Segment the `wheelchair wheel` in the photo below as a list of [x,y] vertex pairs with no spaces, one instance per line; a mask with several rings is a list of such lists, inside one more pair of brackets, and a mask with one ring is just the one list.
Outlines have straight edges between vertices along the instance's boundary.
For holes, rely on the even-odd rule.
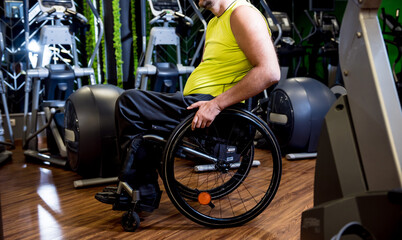
[[138,214],[136,212],[132,211],[127,211],[129,212],[126,212],[122,215],[121,224],[124,230],[128,232],[133,232],[139,227],[140,223],[140,218]]
[[[248,111],[235,108],[228,108],[220,113],[209,128],[191,130],[191,124],[194,114],[186,118],[172,133],[165,147],[161,174],[167,194],[177,209],[184,215],[195,222],[210,227],[231,227],[243,224],[255,218],[269,205],[277,191],[281,176],[281,156],[279,146],[273,134],[266,123]],[[258,149],[254,147],[258,137],[266,140],[265,149]]]

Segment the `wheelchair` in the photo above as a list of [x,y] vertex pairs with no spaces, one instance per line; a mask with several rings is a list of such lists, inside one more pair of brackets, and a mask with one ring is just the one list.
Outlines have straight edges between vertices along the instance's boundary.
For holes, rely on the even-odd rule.
[[[176,208],[185,216],[196,223],[209,227],[218,228],[239,226],[255,218],[266,209],[276,194],[281,178],[281,156],[280,147],[273,133],[265,122],[249,111],[238,107],[229,107],[220,113],[209,128],[191,130],[191,123],[195,113],[191,114],[180,123],[171,133],[168,139],[158,134],[148,134],[143,136],[143,140],[155,144],[159,147],[164,149],[158,171],[168,196]],[[139,227],[140,219],[137,211],[141,201],[139,190],[133,188],[126,182],[120,181],[115,192],[116,196],[127,196],[129,203],[124,212],[121,223],[125,231],[134,231]],[[256,141],[265,140],[264,149],[256,148]],[[113,210],[123,210],[117,208]]]

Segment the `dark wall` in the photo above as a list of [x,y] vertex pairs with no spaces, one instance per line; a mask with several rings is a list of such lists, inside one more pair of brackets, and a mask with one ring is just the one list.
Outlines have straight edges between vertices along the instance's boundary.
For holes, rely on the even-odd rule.
[[104,17],[104,33],[106,49],[105,48],[106,53],[107,71],[107,79],[109,84],[117,85],[117,75],[116,66],[115,51],[113,45],[113,31],[114,33],[113,24],[113,12],[112,1],[103,1]]

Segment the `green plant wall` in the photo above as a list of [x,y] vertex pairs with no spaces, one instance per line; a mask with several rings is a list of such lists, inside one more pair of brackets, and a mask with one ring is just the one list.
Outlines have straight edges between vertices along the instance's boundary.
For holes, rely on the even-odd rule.
[[[106,84],[107,82],[107,80],[105,76],[107,76],[106,56],[106,50],[105,52],[106,47],[105,42],[105,38],[103,34],[101,42],[101,47],[102,65],[102,70],[103,76],[102,83]],[[99,13],[101,17],[103,23],[104,25],[104,7],[102,2],[100,2],[99,5]]]
[[[123,88],[131,87],[132,84],[124,81],[134,81],[134,79],[131,75],[135,75],[135,71],[138,66],[138,50],[137,25],[139,25],[138,21],[139,19],[136,12],[139,1],[131,0],[127,3],[127,1],[123,10],[122,7],[122,0],[112,0],[113,28],[113,45],[115,58],[116,72],[116,85]],[[127,36],[127,28],[122,32],[122,23],[129,24],[130,33]],[[128,40],[130,37],[132,42],[131,47],[127,48],[127,44],[122,44]],[[123,62],[127,60],[127,55],[133,56],[130,58],[128,63]],[[122,34],[124,34],[124,42],[122,39]],[[135,69],[132,71],[127,71],[127,69]],[[123,61],[123,54],[125,54],[124,56],[126,60]],[[112,66],[108,66],[109,69]],[[129,74],[126,77],[125,74]],[[129,10],[127,6],[130,8]]]
[[136,1],[135,0],[131,0],[131,15],[132,31],[133,39],[134,65],[134,75],[135,77],[137,66],[138,68],[138,51],[137,40],[138,42],[136,23],[136,9],[135,5]]
[[[85,65],[88,63],[94,50],[96,44],[95,37],[95,29],[94,25],[95,23],[93,14],[89,6],[88,5],[86,0],[83,0],[83,13],[86,18],[87,18],[88,22],[89,29],[88,30],[85,37],[85,49],[87,57]],[[95,57],[92,67],[94,69],[96,80],[99,81],[97,73],[97,63],[98,59]]]
[[122,87],[123,87],[123,85],[122,78],[123,80],[122,63],[123,65],[122,56],[121,38],[120,31],[121,26],[120,19],[120,5],[119,7],[120,0],[112,0],[113,12],[113,20],[114,28],[113,36],[114,34],[113,40],[113,44],[115,51],[116,60],[117,76],[117,86]]
[[[397,9],[398,9],[402,10],[402,2],[399,0],[383,0],[380,8],[378,13],[379,17],[381,13],[381,8],[384,8],[387,14],[394,16],[395,16]],[[391,68],[398,55],[398,50],[395,46],[391,44],[387,44],[387,46],[388,52]],[[402,68],[402,61],[398,61],[400,62],[396,64],[395,72],[397,73],[401,72]],[[383,38],[391,40],[394,39],[388,35],[385,34]],[[402,23],[402,17],[399,17],[399,23]],[[380,18],[380,23],[382,27],[383,22]],[[389,31],[389,28],[386,28],[387,31]]]
[[[88,5],[86,0],[83,0],[82,3],[83,12],[84,16],[88,19],[88,29],[85,36],[85,48],[86,54],[85,52],[86,57],[84,65],[88,63],[95,48],[97,36],[95,36],[95,24],[96,24],[93,13]],[[101,41],[101,44],[99,48],[100,58],[102,59],[98,59],[98,55],[96,55],[92,66],[94,70],[96,79],[98,83],[107,83],[105,76],[106,76],[106,59],[105,42],[105,38],[103,34]],[[102,1],[98,1],[95,6],[100,16],[104,25],[104,10]],[[97,73],[99,68],[100,66],[101,76],[99,77]],[[100,65],[97,64],[100,63]]]

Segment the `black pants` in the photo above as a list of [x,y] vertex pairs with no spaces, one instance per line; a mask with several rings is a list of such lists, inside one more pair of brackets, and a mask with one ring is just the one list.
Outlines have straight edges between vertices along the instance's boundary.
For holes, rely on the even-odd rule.
[[173,93],[162,93],[149,91],[133,90],[127,90],[117,99],[116,106],[116,127],[118,138],[120,160],[123,164],[122,168],[122,172],[119,177],[121,181],[126,181],[133,187],[141,190],[141,186],[152,184],[157,185],[158,176],[156,170],[159,164],[162,153],[162,149],[154,145],[144,142],[141,135],[152,133],[161,135],[167,138],[175,127],[187,116],[194,110],[189,111],[186,108],[194,102],[214,99],[211,95],[198,94],[196,95],[183,96],[181,92]]

